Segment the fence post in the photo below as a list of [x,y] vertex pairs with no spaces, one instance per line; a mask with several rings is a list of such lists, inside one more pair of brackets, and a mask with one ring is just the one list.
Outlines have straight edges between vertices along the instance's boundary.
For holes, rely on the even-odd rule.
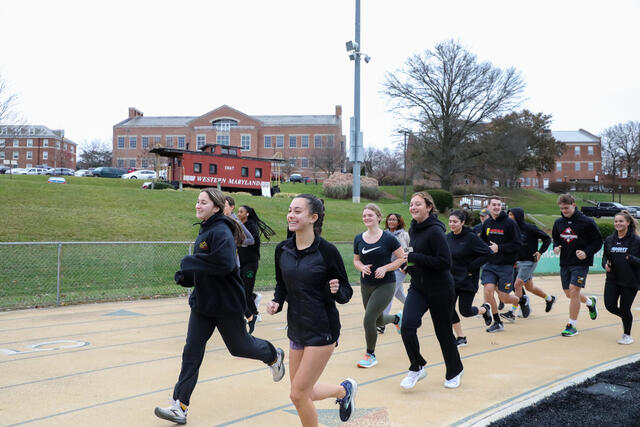
[[57,283],[56,302],[56,306],[60,306],[60,285],[61,279],[60,275],[61,271],[61,253],[62,243],[58,243],[57,264]]

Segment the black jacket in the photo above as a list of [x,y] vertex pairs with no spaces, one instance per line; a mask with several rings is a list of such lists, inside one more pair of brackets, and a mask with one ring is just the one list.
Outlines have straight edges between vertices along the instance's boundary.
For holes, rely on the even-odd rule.
[[479,269],[485,264],[492,254],[491,249],[475,233],[471,228],[464,226],[458,235],[451,232],[446,235],[447,242],[451,253],[452,262],[451,271],[456,289],[466,291],[477,292],[478,288],[478,281]]
[[517,259],[518,252],[522,246],[521,234],[516,223],[508,217],[507,212],[501,211],[498,218],[494,219],[491,215],[484,221],[480,238],[489,245],[492,242],[498,244],[498,252],[493,254],[487,263],[498,265],[514,265]]
[[410,287],[426,295],[445,292],[454,292],[453,278],[450,271],[451,267],[451,254],[446,241],[444,225],[438,220],[437,215],[431,215],[426,219],[418,224],[415,220],[411,220],[411,226],[409,230],[410,242],[413,251],[408,254],[408,265],[407,271],[411,276],[411,282]]
[[[554,248],[561,245],[560,262],[560,266],[589,266],[593,265],[593,256],[599,251],[602,246],[602,238],[599,230],[593,219],[586,216],[576,208],[574,214],[569,218],[564,217],[563,215],[554,222],[552,233]],[[585,260],[579,260],[576,255],[576,250],[583,250],[587,256]]]
[[193,286],[194,288],[189,298],[189,304],[193,310],[204,315],[215,317],[233,314],[244,314],[246,307],[245,294],[236,261],[236,247],[232,232],[234,226],[232,220],[221,213],[217,213],[201,224],[200,231],[195,241],[192,255],[185,256],[181,261],[181,270],[176,273],[176,281],[183,286],[188,287]]
[[[520,231],[523,244],[517,255],[517,261],[536,261],[533,257],[535,252],[539,252],[541,255],[546,252],[551,243],[551,239],[549,235],[537,227],[536,225],[527,223],[524,218],[524,210],[520,208],[513,208],[509,210],[513,215]],[[542,239],[542,245],[538,248],[538,241]]]
[[602,262],[603,269],[608,261],[612,270],[606,273],[606,282],[617,285],[636,289],[640,289],[640,238],[636,233],[628,232],[621,240],[618,236],[617,231],[607,237],[604,243]]
[[252,262],[258,262],[260,258],[260,231],[255,221],[250,221],[250,220],[244,223],[245,226],[254,238],[255,243],[249,246],[243,247],[238,247],[238,253],[240,261],[241,267],[247,263]]
[[[318,236],[310,247],[300,251],[295,245],[295,234],[292,237],[278,244],[275,251],[276,286],[273,301],[279,303],[278,312],[282,310],[284,301],[288,302],[287,319],[288,324],[287,335],[290,340],[303,346],[321,346],[334,343],[339,339],[341,325],[336,303],[345,304],[351,299],[353,291],[348,281],[347,275],[341,255],[335,246]],[[338,279],[340,284],[337,293],[331,294],[328,283],[332,279]]]

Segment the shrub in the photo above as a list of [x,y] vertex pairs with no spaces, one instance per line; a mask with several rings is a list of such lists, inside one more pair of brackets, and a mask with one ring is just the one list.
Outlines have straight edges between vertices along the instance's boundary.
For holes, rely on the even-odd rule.
[[553,192],[556,193],[563,194],[569,192],[569,191],[571,187],[571,183],[565,182],[551,182],[550,184],[549,182],[548,190]]
[[168,189],[175,189],[175,187],[171,184],[165,181],[158,181],[154,183],[153,189],[157,190]]
[[273,195],[274,198],[295,198],[298,194],[299,193],[294,193],[278,192]]
[[603,239],[604,239],[610,235],[615,231],[615,229],[612,223],[602,222],[598,223],[597,223],[600,233]]
[[424,186],[420,184],[413,185],[414,192],[426,191],[431,195],[433,199],[437,209],[440,212],[445,212],[453,207],[453,194],[445,190],[437,189],[430,189],[424,188]]
[[452,194],[457,196],[467,194],[488,194],[493,191],[491,187],[487,186],[477,185],[459,185],[452,188]]
[[[352,197],[352,174],[335,173],[323,182],[323,194],[327,197],[337,199],[347,199]],[[370,177],[360,177],[361,182],[360,191],[362,197],[367,199],[376,200],[380,198],[382,193],[379,189],[377,180]]]

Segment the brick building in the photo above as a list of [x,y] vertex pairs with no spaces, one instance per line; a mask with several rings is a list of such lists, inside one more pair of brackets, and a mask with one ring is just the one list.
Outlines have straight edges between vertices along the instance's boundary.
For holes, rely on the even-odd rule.
[[552,135],[556,140],[565,144],[565,152],[556,160],[554,171],[538,175],[535,171],[524,171],[519,179],[521,187],[538,188],[547,188],[550,182],[571,182],[594,183],[602,179],[601,138],[588,132],[582,128],[577,131],[552,131]]
[[0,164],[4,164],[4,160],[16,160],[18,168],[29,168],[38,165],[44,165],[55,168],[67,168],[76,169],[77,144],[64,136],[64,130],[51,130],[45,126],[35,125],[0,125]]
[[[194,151],[205,145],[216,144],[239,147],[243,156],[284,159],[278,165],[280,174],[287,176],[294,172],[311,177],[325,177],[330,163],[338,163],[337,170],[341,170],[345,157],[345,137],[342,133],[342,106],[336,106],[333,115],[293,115],[263,116],[249,115],[224,105],[200,116],[188,117],[165,116],[159,117],[146,117],[137,108],[129,108],[129,117],[113,126],[113,166],[120,167],[153,168],[156,161],[155,155],[149,153],[150,148],[159,147],[183,149]],[[159,159],[161,168],[165,166],[166,159]]]

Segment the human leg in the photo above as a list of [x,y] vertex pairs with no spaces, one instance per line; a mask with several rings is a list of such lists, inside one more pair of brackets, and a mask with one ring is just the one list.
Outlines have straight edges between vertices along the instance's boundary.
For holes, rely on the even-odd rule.
[[446,367],[446,379],[451,379],[459,374],[463,368],[455,339],[453,335],[449,324],[451,317],[451,312],[453,305],[454,293],[449,291],[444,291],[435,293],[429,294],[427,298],[427,305],[431,313],[431,317],[435,333],[439,343]]
[[365,330],[365,336],[367,353],[374,355],[377,340],[377,333],[376,326],[382,326],[395,321],[395,315],[386,315],[383,313],[384,309],[392,299],[395,288],[395,283],[391,282],[386,284],[376,285],[367,285],[363,292],[368,293],[363,322],[363,326]]
[[[404,307],[401,328],[401,335],[410,363],[409,370],[416,372],[427,363],[420,353],[420,346],[417,334],[417,330],[422,324],[422,317],[428,308],[426,297],[421,293],[411,288],[408,292]],[[451,318],[449,318],[447,327],[449,328],[451,324]]]
[[[403,285],[406,274],[401,272],[399,269],[394,272],[396,288],[395,289],[394,297],[398,300],[404,304],[405,300],[406,300],[406,296],[404,292],[404,285]],[[384,314],[389,314],[392,307],[393,300],[391,301],[384,310]]]

